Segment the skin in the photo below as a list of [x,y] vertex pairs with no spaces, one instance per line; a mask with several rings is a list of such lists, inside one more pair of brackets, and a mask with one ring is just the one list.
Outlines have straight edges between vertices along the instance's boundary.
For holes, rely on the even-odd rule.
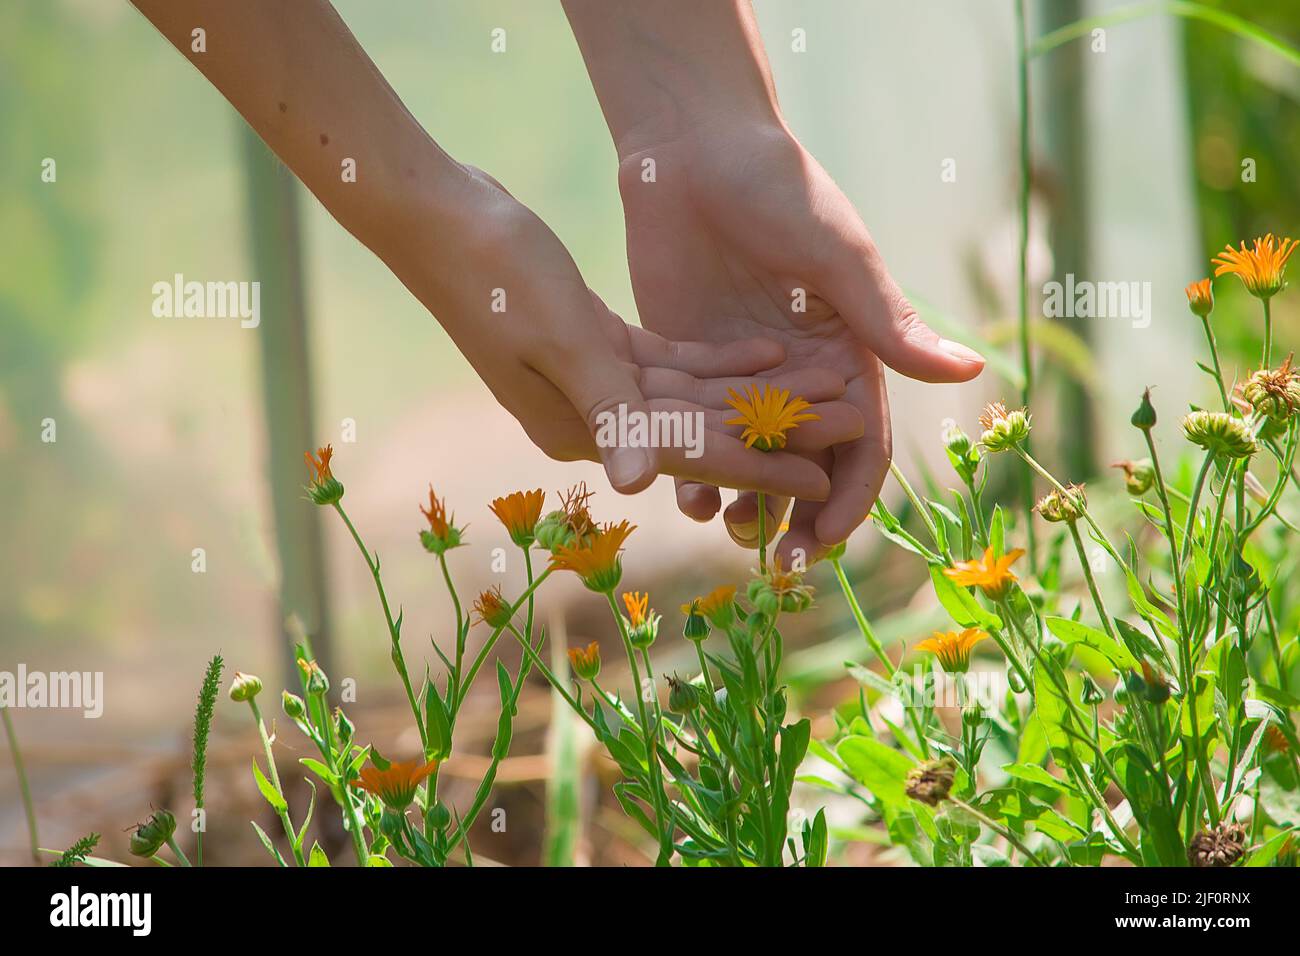
[[[754,489],[816,501],[825,499],[832,486],[817,455],[862,433],[861,404],[838,400],[852,388],[836,369],[790,361],[780,337],[657,334],[625,324],[589,289],[568,252],[551,230],[492,177],[449,156],[414,119],[327,0],[133,0],[134,5],[229,101],[344,228],[377,254],[420,302],[434,314],[501,404],[514,415],[534,443],[552,458],[601,460],[613,488],[628,493],[644,489],[660,472],[709,485]],[[765,455],[742,445],[736,428],[723,425],[726,387],[739,387],[757,372],[778,376],[784,385],[814,401],[823,421],[803,431],[788,453]],[[703,412],[708,430],[701,458],[687,458],[684,449],[603,448],[594,441],[600,414],[624,406],[630,411],[682,410]],[[192,51],[191,31],[198,25],[206,31],[206,52]],[[342,181],[342,159],[356,160],[356,182]],[[506,291],[506,313],[491,311],[497,288]]]
[[[779,552],[788,564],[797,548],[810,562],[864,521],[889,470],[891,439],[882,363],[907,376],[927,382],[965,382],[982,371],[983,358],[963,346],[942,339],[922,322],[888,272],[862,220],[830,177],[794,137],[781,117],[769,68],[750,6],[742,0],[655,0],[565,0],[564,4],[617,148],[632,285],[642,324],[664,335],[725,343],[760,335],[781,343],[786,357],[766,374],[825,369],[845,379],[845,398],[862,416],[863,431],[826,450],[804,453],[830,474],[831,488],[827,501],[797,497]],[[678,481],[678,506],[696,520],[710,520],[722,505],[715,486],[687,479]],[[758,541],[756,497],[742,493],[724,515],[733,538],[748,548]],[[770,530],[789,507],[786,496],[769,498]],[[804,291],[806,310],[794,309],[796,289]],[[654,182],[645,181],[646,160],[654,162]]]

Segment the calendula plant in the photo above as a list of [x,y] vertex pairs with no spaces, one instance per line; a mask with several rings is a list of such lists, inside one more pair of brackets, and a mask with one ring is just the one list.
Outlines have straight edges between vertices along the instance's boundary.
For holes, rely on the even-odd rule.
[[[1142,526],[1133,534],[1110,536],[1093,513],[1083,487],[1057,478],[1028,452],[1032,415],[995,403],[984,410],[978,442],[953,427],[945,436],[946,452],[962,486],[945,497],[920,495],[894,470],[924,529],[915,534],[881,503],[872,514],[884,537],[927,563],[934,596],[958,630],[937,632],[911,649],[931,656],[936,673],[912,682],[882,645],[860,607],[838,554],[830,560],[876,666],[851,668],[865,689],[853,711],[839,714],[838,735],[813,750],[853,782],[846,786],[818,776],[810,780],[861,798],[889,836],[923,865],[1096,865],[1115,857],[1134,865],[1205,866],[1294,864],[1300,788],[1293,682],[1300,656],[1295,637],[1294,526],[1278,511],[1288,485],[1300,486],[1294,463],[1300,426],[1300,382],[1288,359],[1275,368],[1270,303],[1284,287],[1284,268],[1297,243],[1268,236],[1215,258],[1216,276],[1234,274],[1263,305],[1263,355],[1245,382],[1225,381],[1213,331],[1210,279],[1187,287],[1190,310],[1203,321],[1211,362],[1200,366],[1213,380],[1221,407],[1191,410],[1179,425],[1200,460],[1170,477],[1156,447],[1157,413],[1148,391],[1131,418],[1144,456],[1119,464]],[[1023,579],[1013,570],[1026,552],[1010,546],[1012,519],[982,499],[993,464],[1009,460],[1046,491],[1025,521],[1041,520],[1059,529],[1046,558]],[[997,694],[975,695],[969,685],[972,655],[995,647],[982,677],[998,676]],[[950,720],[934,705],[932,677],[956,690]],[[1101,570],[1123,581],[1123,601],[1101,588]],[[1078,585],[1069,584],[1062,550],[1077,557]]]

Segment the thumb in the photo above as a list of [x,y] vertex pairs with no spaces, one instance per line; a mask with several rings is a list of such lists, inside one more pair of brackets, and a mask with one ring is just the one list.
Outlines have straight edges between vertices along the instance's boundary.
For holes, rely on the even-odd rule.
[[657,464],[651,448],[629,442],[629,436],[635,439],[636,432],[626,425],[639,419],[649,423],[649,410],[631,367],[609,356],[584,356],[579,360],[568,364],[568,373],[553,380],[586,422],[611,485],[621,493],[632,494],[645,489],[657,478]]
[[923,322],[917,312],[887,270],[881,257],[868,237],[847,247],[832,272],[827,290],[829,300],[859,339],[889,367],[908,377],[927,382],[962,382],[973,378],[983,370],[984,360],[978,353],[959,343],[943,338]]

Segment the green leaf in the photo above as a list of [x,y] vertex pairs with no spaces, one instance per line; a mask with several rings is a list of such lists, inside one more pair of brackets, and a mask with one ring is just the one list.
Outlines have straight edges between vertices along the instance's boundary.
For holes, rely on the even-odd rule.
[[309,868],[330,867],[330,864],[326,854],[321,847],[318,842],[314,841],[308,858],[307,865]]
[[929,568],[932,583],[938,599],[953,620],[963,627],[974,627],[986,630],[1001,630],[1004,624],[999,617],[983,608],[969,591],[957,585],[944,575],[942,568],[932,564]]
[[286,862],[276,848],[269,837],[261,827],[255,822],[250,821],[251,825],[254,829],[266,850],[275,858],[281,867],[287,867]]
[[871,737],[851,736],[840,742],[836,751],[848,768],[852,777],[866,787],[887,811],[887,817],[910,810],[910,802],[906,794],[906,775],[916,763],[905,754],[889,747]]
[[258,789],[277,814],[286,812],[288,808],[286,802],[264,775],[254,757],[252,764],[255,778]]
[[1049,617],[1044,620],[1050,632],[1065,643],[1082,644],[1100,653],[1121,673],[1131,670],[1140,670],[1140,663],[1131,652],[1102,631],[1078,622],[1059,617]]
[[426,677],[425,692],[425,721],[431,759],[444,760],[451,754],[452,746],[450,717],[447,708],[432,681]]

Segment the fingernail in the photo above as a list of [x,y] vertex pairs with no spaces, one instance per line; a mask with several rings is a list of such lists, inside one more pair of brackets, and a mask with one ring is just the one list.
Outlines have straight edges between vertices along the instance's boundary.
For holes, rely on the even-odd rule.
[[734,537],[744,542],[756,541],[758,536],[758,524],[757,521],[749,522],[728,523]]
[[964,362],[983,364],[985,359],[979,353],[960,343],[946,339],[940,339],[937,346],[947,354]]
[[619,489],[637,485],[654,466],[647,453],[642,449],[628,447],[611,449],[606,461],[606,470],[612,484]]

